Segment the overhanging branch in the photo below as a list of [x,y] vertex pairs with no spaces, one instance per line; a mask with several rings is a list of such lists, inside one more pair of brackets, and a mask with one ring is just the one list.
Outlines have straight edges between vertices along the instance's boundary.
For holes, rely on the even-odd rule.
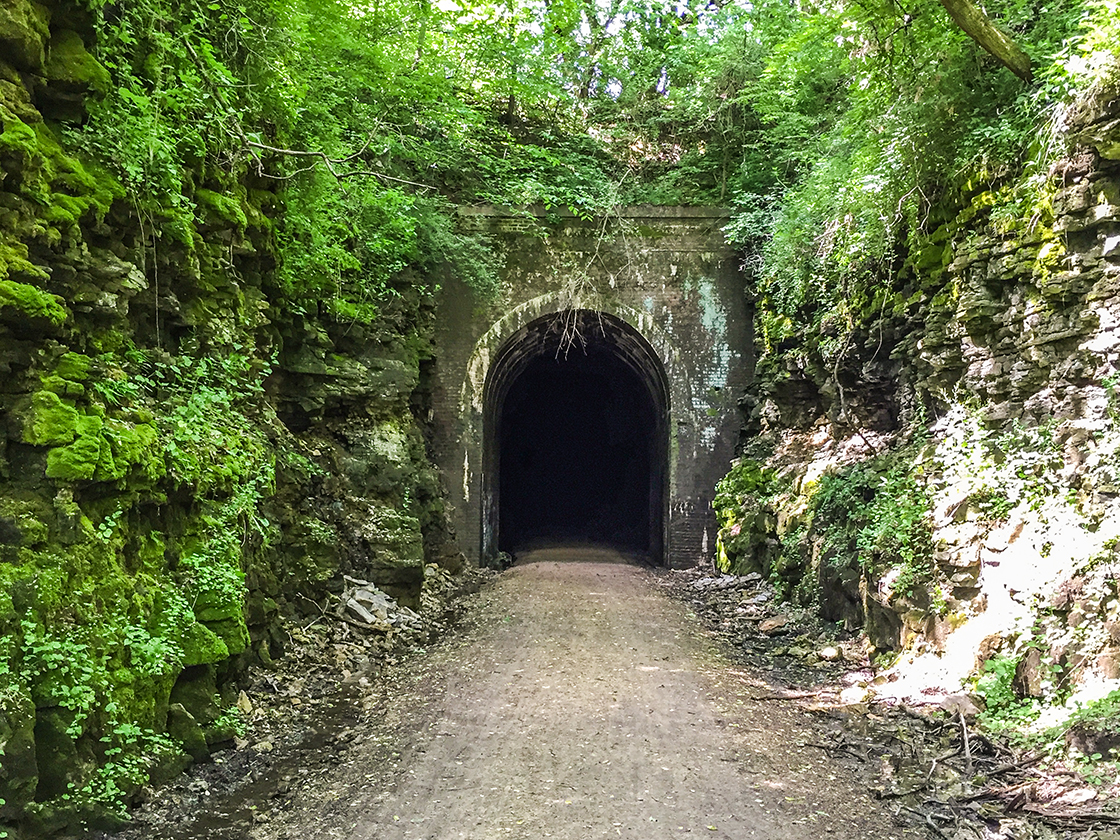
[[941,5],[946,9],[956,24],[977,43],[1021,79],[1027,82],[1032,80],[1031,58],[1009,36],[994,26],[984,11],[969,0],[940,0]]
[[[362,170],[338,171],[336,167],[357,159],[369,145],[369,139],[362,149],[344,158],[332,158],[322,151],[290,149],[275,147],[245,139],[246,145],[253,149],[287,156],[318,159],[324,164],[333,177],[339,180],[352,177],[371,176],[384,181],[404,184],[427,190],[435,189],[434,187],[385,174],[375,170]],[[304,169],[299,171],[308,171]]]

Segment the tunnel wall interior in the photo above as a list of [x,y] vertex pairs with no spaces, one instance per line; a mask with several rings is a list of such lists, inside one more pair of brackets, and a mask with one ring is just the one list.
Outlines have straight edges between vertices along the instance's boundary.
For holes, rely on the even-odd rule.
[[630,325],[606,313],[578,310],[538,318],[509,338],[491,367],[485,398],[482,557],[503,551],[513,555],[535,546],[562,543],[590,543],[612,547],[659,563],[664,561],[668,497],[668,392],[665,373],[655,351]]

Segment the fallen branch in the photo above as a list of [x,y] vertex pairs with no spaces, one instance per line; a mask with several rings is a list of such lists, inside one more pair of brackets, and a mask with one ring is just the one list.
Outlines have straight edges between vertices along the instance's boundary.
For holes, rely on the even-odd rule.
[[965,771],[967,776],[971,777],[973,773],[973,766],[969,738],[968,726],[962,710],[958,710],[961,730],[962,734],[963,748],[965,759]]
[[792,700],[803,699],[811,697],[819,697],[828,694],[833,694],[834,692],[828,689],[803,692],[792,692],[780,694],[770,694],[758,696],[750,699],[759,701],[782,700]]
[[1044,754],[1036,754],[1015,762],[1007,763],[997,766],[987,773],[988,777],[993,777],[1016,770],[1022,769],[1037,763],[1042,760]]

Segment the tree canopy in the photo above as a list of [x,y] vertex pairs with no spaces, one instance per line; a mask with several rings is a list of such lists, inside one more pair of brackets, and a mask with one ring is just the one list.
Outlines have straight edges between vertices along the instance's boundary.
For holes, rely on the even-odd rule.
[[934,0],[837,0],[825,4],[792,0],[506,0],[478,3],[461,0],[214,0],[144,0],[138,3],[91,3],[99,56],[115,81],[88,121],[71,133],[88,150],[109,161],[139,198],[170,212],[190,213],[188,174],[200,158],[217,169],[248,172],[264,187],[279,181],[285,206],[276,232],[284,244],[281,274],[295,301],[328,299],[346,315],[374,318],[402,267],[450,262],[481,291],[494,286],[485,243],[456,233],[448,212],[456,203],[537,204],[589,214],[623,203],[708,203],[734,207],[731,234],[748,249],[762,293],[785,318],[805,306],[831,308],[899,256],[899,247],[936,214],[948,195],[1043,165],[1046,125],[1071,97],[1116,68],[1116,0],[1056,0],[1043,6],[1018,0],[991,2],[984,18],[1033,62],[1033,82],[1023,82],[977,45]]

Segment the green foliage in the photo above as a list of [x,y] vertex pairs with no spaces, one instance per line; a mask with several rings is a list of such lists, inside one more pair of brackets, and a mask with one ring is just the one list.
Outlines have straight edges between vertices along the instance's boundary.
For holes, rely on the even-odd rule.
[[1018,732],[1038,716],[1038,707],[1033,701],[1020,699],[1014,690],[1013,684],[1019,660],[1008,656],[996,655],[987,660],[984,664],[982,673],[977,680],[975,688],[977,693],[984,698],[986,709],[978,717],[979,723],[990,730]]
[[[271,368],[235,350],[224,357],[183,355],[153,364],[153,378],[167,414],[158,421],[169,473],[172,479],[202,496],[223,492],[236,496],[248,492],[244,488],[251,486],[259,493],[272,486],[274,469],[269,445],[252,416],[262,392],[263,380]],[[248,500],[242,499],[234,504],[240,514],[248,514]]]
[[1017,505],[1024,504],[1039,513],[1050,500],[1058,498],[1064,491],[1060,477],[1063,455],[1054,435],[1053,423],[1030,427],[1014,422],[1001,429],[987,429],[980,418],[957,406],[941,419],[943,441],[938,448],[936,457],[942,472],[941,481],[971,489],[966,504],[986,518],[995,521],[1005,518]]
[[238,706],[233,705],[221,713],[213,722],[212,727],[215,731],[228,732],[243,738],[248,730],[248,723],[245,715]]
[[722,527],[730,527],[734,522],[743,504],[751,497],[764,501],[773,492],[776,476],[772,469],[764,467],[757,461],[747,458],[741,458],[736,461],[728,473],[717,485],[715,498],[713,504]]
[[99,694],[104,692],[107,686],[107,675],[102,663],[95,660],[88,645],[73,636],[58,637],[41,627],[34,621],[24,619],[22,626],[21,674],[33,687],[35,699],[39,706],[57,705],[74,713],[67,734],[75,738],[82,734],[84,724],[93,710]]
[[0,279],[0,310],[7,308],[15,310],[21,317],[42,318],[58,326],[65,322],[69,314],[61,299],[30,285],[10,280]]
[[[1056,119],[1074,96],[1092,86],[1105,66],[1115,66],[1118,50],[1102,33],[1115,31],[1115,2],[1091,5],[1065,0],[1039,14],[1037,8],[1012,0],[986,5],[986,11],[1034,56],[1037,82],[1029,88],[998,66],[955,26],[937,2],[926,0],[906,7],[876,2],[804,7],[795,12],[773,3],[757,6],[758,14],[774,13],[774,22],[753,28],[761,69],[740,95],[760,121],[759,142],[769,153],[770,166],[760,166],[732,195],[737,210],[728,232],[758,254],[758,288],[761,316],[775,322],[784,316],[812,349],[820,341],[817,326],[832,313],[847,323],[859,322],[866,305],[895,280],[903,263],[923,273],[940,271],[939,249],[929,248],[931,235],[954,211],[1000,183],[1013,184],[987,205],[1015,226],[1034,216],[1050,162],[1058,151],[1047,123]],[[925,248],[936,258],[927,264],[913,258]]]
[[734,463],[731,471],[718,483],[714,507],[721,527],[717,536],[717,565],[722,571],[741,574],[753,571],[770,574],[767,546],[770,536],[771,519],[770,508],[773,495],[779,491],[780,483],[774,471],[764,467],[756,460],[744,457]]
[[116,723],[98,741],[101,762],[81,784],[70,783],[69,792],[62,797],[64,801],[71,801],[78,807],[94,805],[99,811],[107,809],[121,819],[128,819],[128,801],[134,792],[148,783],[153,764],[169,757],[178,757],[183,754],[181,747],[169,737],[129,723]]
[[1006,520],[1015,506],[1015,501],[996,488],[985,487],[974,492],[967,498],[965,503],[970,507],[977,509],[985,519],[995,522]]
[[[721,526],[718,551],[721,564],[730,569],[736,556],[755,553],[755,561],[764,556],[766,567],[760,570],[781,587],[802,586],[797,596],[807,603],[813,599],[798,576],[805,573],[807,539],[815,540],[825,561],[837,567],[863,570],[874,579],[890,578],[892,591],[940,609],[944,603],[933,553],[930,501],[921,468],[913,462],[917,442],[901,451],[850,465],[822,476],[816,486],[801,489],[809,498],[808,508],[803,517],[790,521],[787,533],[771,534],[778,522],[770,508],[778,495],[789,490],[772,470],[749,458],[739,459],[718,486],[714,506]],[[758,548],[774,536],[781,538],[777,552],[758,554]]]
[[[0,667],[18,695],[27,694],[38,707],[64,710],[65,737],[92,745],[97,767],[76,770],[75,780],[59,802],[73,808],[109,808],[122,813],[127,797],[148,778],[151,756],[173,758],[179,748],[156,732],[177,674],[186,666],[220,662],[246,648],[245,569],[271,539],[272,525],[262,512],[264,500],[274,492],[275,446],[267,439],[268,417],[262,418],[263,384],[271,366],[233,347],[223,355],[146,353],[128,347],[93,358],[64,354],[24,412],[23,431],[29,442],[49,447],[47,472],[60,480],[118,480],[132,464],[143,468],[129,476],[133,493],[78,505],[64,488],[54,502],[58,515],[72,523],[71,543],[62,549],[49,542],[19,549],[18,562],[0,565],[0,625],[10,645],[0,648]],[[137,495],[154,484],[192,499],[173,536],[138,533]],[[88,442],[80,469],[62,476],[51,456]],[[157,420],[147,408],[157,402],[163,408]]]
[[[1081,705],[1069,716],[1061,727],[1049,730],[1047,734],[1052,737],[1078,727],[1085,726],[1101,732],[1116,735],[1120,734],[1120,690],[1114,690],[1100,699]],[[1099,760],[1100,756],[1092,756]]]
[[[905,262],[911,271],[935,270],[943,253],[927,237],[960,204],[985,214],[998,202],[1013,225],[1028,190],[998,187],[1021,172],[1034,188],[1050,149],[1032,140],[1048,113],[1087,86],[1120,44],[1115,0],[1061,1],[1043,12],[1020,0],[1001,0],[988,10],[1033,50],[1040,82],[1028,90],[990,64],[930,0],[903,12],[899,4],[663,3],[650,0],[450,3],[395,0],[359,6],[345,0],[85,0],[89,42],[58,24],[49,51],[48,78],[90,90],[84,109],[47,126],[0,102],[0,151],[8,190],[19,197],[0,230],[0,318],[12,323],[31,317],[60,333],[75,316],[34,258],[42,248],[69,248],[79,222],[135,214],[138,251],[169,246],[197,269],[199,286],[217,282],[212,231],[230,232],[230,253],[255,251],[278,266],[259,280],[279,311],[381,324],[388,334],[412,334],[441,278],[458,275],[485,301],[501,296],[491,243],[456,228],[454,206],[474,202],[566,209],[585,219],[627,202],[734,203],[733,236],[754,250],[761,333],[769,350],[811,327],[843,325],[813,339],[819,357],[835,360],[864,311],[897,305],[882,283],[916,250],[929,257]],[[7,690],[67,712],[68,737],[97,742],[102,766],[67,795],[117,804],[145,776],[141,752],[175,750],[151,732],[179,667],[218,662],[244,649],[246,576],[276,535],[264,507],[275,488],[276,448],[262,386],[271,369],[245,339],[188,336],[178,345],[149,352],[113,335],[88,340],[87,357],[63,359],[19,411],[24,444],[44,447],[55,511],[27,526],[0,568],[0,617],[0,666]],[[756,550],[779,576],[799,565],[805,539],[822,539],[832,561],[894,576],[898,592],[935,591],[924,480],[900,459],[852,466],[821,481],[806,523],[796,523],[769,555],[769,500],[783,489],[774,473],[745,458],[718,487],[721,545]],[[172,497],[166,532],[137,533]],[[50,542],[49,515],[68,531],[65,550]],[[977,505],[1006,513],[995,483]],[[310,478],[317,469],[291,454],[285,466]],[[1038,464],[1021,459],[1024,489]]]
[[823,476],[811,502],[812,530],[820,537],[825,554],[834,565],[865,569],[872,578],[880,578],[890,570],[894,572],[892,590],[911,598],[920,592],[929,597],[935,606],[942,601],[933,551],[929,495],[906,451],[845,467],[841,471]]

